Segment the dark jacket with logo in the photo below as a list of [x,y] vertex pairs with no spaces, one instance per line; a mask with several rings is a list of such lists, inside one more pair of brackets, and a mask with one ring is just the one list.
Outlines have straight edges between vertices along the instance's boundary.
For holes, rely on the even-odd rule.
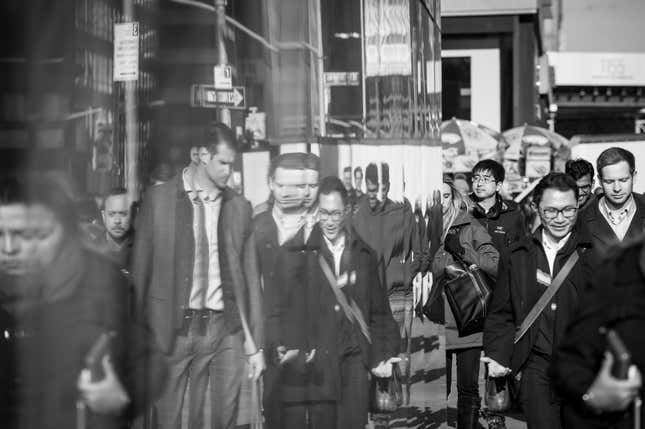
[[[589,230],[594,246],[600,254],[606,254],[611,247],[620,243],[620,241],[603,215],[600,210],[599,204],[602,197],[594,199],[592,203],[586,206],[580,213],[578,217],[578,223]],[[633,192],[636,209],[631,223],[623,240],[624,242],[628,242],[641,236],[645,231],[645,196]]]
[[501,253],[506,251],[510,245],[522,239],[526,235],[525,222],[524,217],[519,207],[515,202],[503,200],[499,194],[496,195],[496,202],[487,213],[478,205],[474,194],[470,194],[470,198],[473,206],[471,214],[476,219],[486,228],[492,240],[493,246]]
[[[631,354],[632,361],[642,373],[645,368],[645,345],[643,341],[643,332],[645,325],[645,242],[641,239],[620,246],[612,251],[594,277],[590,294],[586,296],[575,319],[568,328],[563,343],[555,355],[552,370],[554,382],[564,400],[563,414],[566,427],[574,429],[613,428],[633,428],[633,416],[628,412],[606,413],[599,416],[586,407],[582,397],[592,384],[599,370],[607,349],[606,340],[601,328],[614,328]],[[645,418],[645,409],[642,409],[641,419]],[[641,389],[640,396],[644,397],[645,389]]]
[[[494,291],[489,314],[485,322],[483,339],[485,355],[502,365],[511,368],[513,373],[520,372],[535,344],[539,333],[539,324],[537,320],[519,342],[514,345],[514,337],[516,329],[524,320],[545,289],[538,287],[536,275],[537,271],[538,252],[541,252],[541,240],[542,228],[540,227],[535,233],[510,246],[508,252],[502,256],[498,271],[497,286]],[[554,278],[575,249],[580,252],[580,258],[550,303],[548,303],[544,311],[555,311],[552,343],[554,350],[562,342],[566,328],[577,312],[581,298],[598,263],[598,257],[592,249],[591,239],[585,232],[574,229],[565,246],[557,253],[554,266]]]
[[[183,185],[182,174],[170,181],[150,188],[143,201],[137,224],[133,258],[133,276],[140,308],[148,317],[163,350],[170,353],[182,325],[184,311],[187,307],[192,281],[195,248],[193,228],[193,208]],[[252,209],[250,203],[227,187],[221,194],[222,200],[218,223],[218,236],[219,258],[226,326],[229,333],[241,332],[240,310],[247,317],[256,347],[263,347],[264,338],[261,299],[255,254],[250,252],[251,218]]]

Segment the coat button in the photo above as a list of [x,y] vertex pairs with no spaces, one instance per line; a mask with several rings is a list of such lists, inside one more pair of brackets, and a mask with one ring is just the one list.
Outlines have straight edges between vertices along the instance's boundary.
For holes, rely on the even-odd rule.
[[550,304],[552,305],[550,306],[552,311],[555,311],[557,308],[557,304],[554,302]]
[[334,307],[334,309],[337,313],[338,312],[340,311],[340,307],[337,303]]

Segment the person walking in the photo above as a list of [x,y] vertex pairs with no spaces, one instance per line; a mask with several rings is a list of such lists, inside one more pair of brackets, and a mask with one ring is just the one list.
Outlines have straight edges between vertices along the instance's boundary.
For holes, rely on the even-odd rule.
[[[432,271],[435,281],[443,282],[447,281],[446,268],[455,264],[458,257],[468,264],[475,264],[492,277],[496,276],[499,253],[493,245],[491,237],[483,226],[470,215],[464,198],[460,192],[449,183],[443,182],[441,192],[441,200],[443,215],[443,229],[440,246],[432,261]],[[456,323],[450,307],[445,301],[444,308],[446,331],[446,365],[448,373],[448,395],[451,389],[451,376],[452,360],[456,358],[457,372],[456,376],[457,394],[457,428],[462,429],[472,429],[477,427],[481,402],[479,394],[479,371],[482,346],[482,333],[477,333],[462,337],[458,334]]]

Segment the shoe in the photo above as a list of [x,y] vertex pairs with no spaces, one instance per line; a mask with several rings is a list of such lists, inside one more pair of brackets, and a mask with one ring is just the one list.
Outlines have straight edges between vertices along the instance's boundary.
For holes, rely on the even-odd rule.
[[495,415],[487,414],[485,418],[488,426],[488,429],[506,429],[505,421],[505,417],[500,415]]

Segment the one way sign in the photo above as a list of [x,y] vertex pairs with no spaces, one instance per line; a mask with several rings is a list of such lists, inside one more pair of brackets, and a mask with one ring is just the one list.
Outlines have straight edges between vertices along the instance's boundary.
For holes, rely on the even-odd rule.
[[215,108],[222,107],[233,109],[246,109],[245,91],[245,87],[233,87],[229,89],[218,89],[211,85],[200,85],[191,85],[191,107]]

